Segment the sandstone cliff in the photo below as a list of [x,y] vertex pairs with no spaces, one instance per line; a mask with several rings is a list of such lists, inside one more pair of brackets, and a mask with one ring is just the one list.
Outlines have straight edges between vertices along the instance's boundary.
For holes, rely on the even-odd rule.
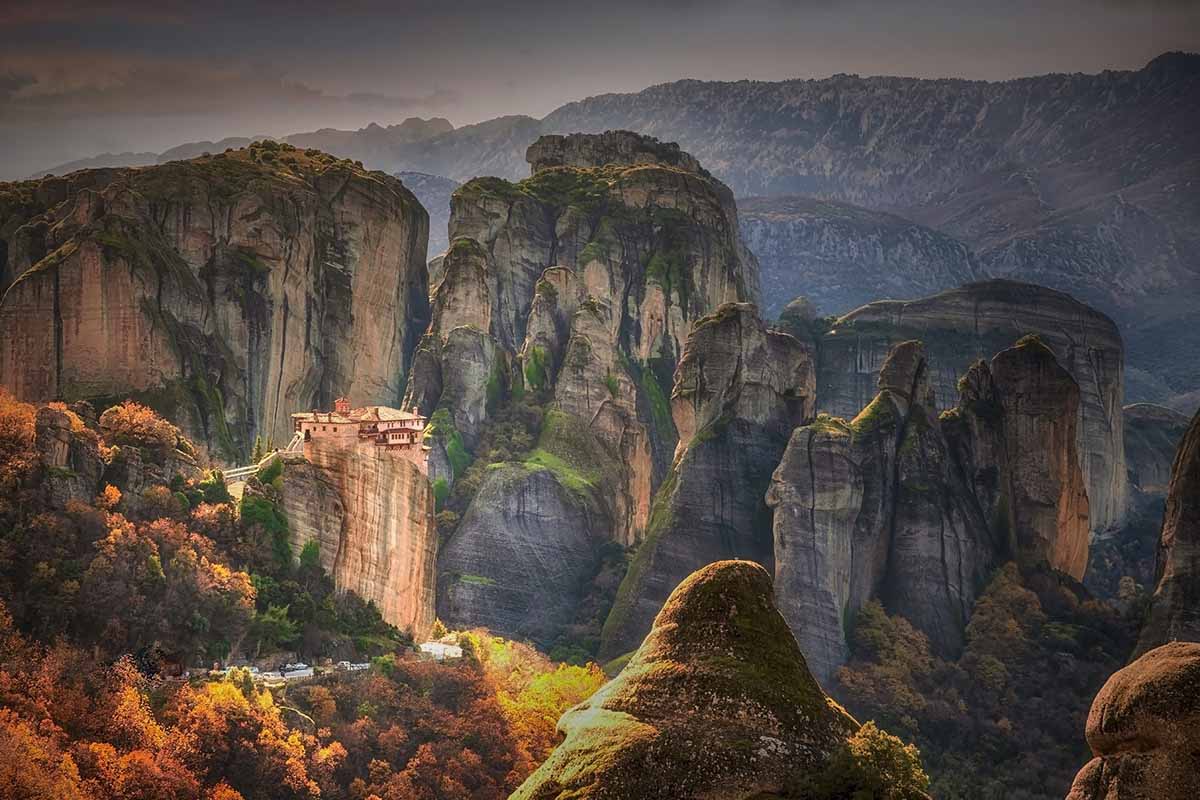
[[[498,419],[516,403],[534,404],[562,424],[542,433],[537,449],[559,460],[537,464],[535,451],[520,465],[487,474],[445,548],[440,612],[467,626],[486,618],[502,633],[524,632],[540,613],[550,629],[567,616],[575,592],[567,587],[595,561],[590,548],[610,539],[630,546],[644,537],[652,492],[666,474],[677,439],[664,391],[694,324],[722,302],[749,300],[756,295],[757,266],[740,241],[733,195],[677,147],[623,132],[597,136],[544,138],[529,148],[532,176],[516,184],[493,178],[478,178],[457,189],[452,200],[449,245],[433,295],[430,325],[415,354],[405,402],[431,414],[432,475],[452,485],[474,458]],[[574,453],[596,453],[586,479],[576,480],[580,470],[553,470],[572,459],[554,438],[569,430]],[[504,521],[525,506],[510,506],[524,496],[541,510],[517,526]],[[509,537],[492,545],[523,556],[510,564],[483,555],[494,536]],[[566,560],[552,565],[538,556],[544,547],[559,548]]]
[[434,620],[437,538],[433,523],[434,500],[427,478],[408,460],[394,451],[350,441],[315,440],[306,446],[304,454],[284,454],[282,508],[288,520],[293,553],[298,554],[310,540],[318,543],[321,563],[340,591],[353,591],[365,600],[373,601],[386,621],[420,639],[428,634]]
[[745,558],[773,569],[770,515],[762,497],[794,426],[812,418],[815,370],[810,348],[790,335],[765,328],[750,304],[728,304],[696,323],[676,372],[670,411],[680,438],[671,471],[655,498],[645,540],[640,546],[605,625],[601,653],[611,658],[634,649],[673,588],[690,572],[708,562],[726,558]]
[[1087,720],[1086,735],[1095,757],[1079,771],[1066,800],[1190,800],[1200,795],[1200,644],[1175,642],[1152,650],[1112,676],[1097,694]]
[[243,457],[256,437],[281,444],[291,437],[290,412],[328,404],[344,393],[361,402],[398,403],[412,348],[428,319],[424,262],[427,214],[398,180],[319,153],[266,142],[242,150],[139,169],[93,171],[0,187],[0,332],[0,383],[26,400],[135,397],[148,403],[226,459]]
[[844,316],[821,338],[817,409],[850,419],[873,398],[875,375],[895,343],[910,339],[923,340],[930,365],[930,381],[940,410],[952,407],[957,399],[957,380],[975,359],[988,358],[1025,334],[1036,334],[1054,353],[1059,364],[1068,371],[1081,390],[1076,446],[1087,485],[1093,529],[1098,532],[1119,524],[1129,505],[1123,434],[1123,347],[1120,334],[1111,320],[1063,293],[1028,284],[996,280],[972,284],[919,300],[907,302],[889,301],[872,303]]
[[620,674],[586,701],[563,715],[558,728],[567,737],[513,795],[516,800],[564,800],[568,798],[727,798],[731,800],[778,793],[803,776],[820,770],[839,746],[858,728],[857,723],[825,696],[806,668],[805,660],[773,602],[770,575],[759,565],[742,561],[724,561],[703,567],[678,586],[657,616],[649,634]]
[[941,415],[936,414],[929,359],[919,341],[896,344],[879,372],[877,397],[850,422],[826,414],[795,430],[771,482],[766,500],[773,510],[774,560],[780,607],[821,681],[829,681],[848,655],[845,625],[868,599],[877,598],[928,635],[935,649],[948,655],[958,652],[975,599],[995,565],[1009,558],[1047,565],[1080,578],[1088,548],[1087,498],[1074,445],[1078,388],[1044,345],[1028,338],[987,363],[978,362],[962,377],[959,404]]
[[1200,642],[1200,412],[1193,419],[1179,447],[1173,464],[1157,556],[1156,583],[1149,613],[1138,644],[1138,652],[1144,652],[1159,645],[1176,640]]

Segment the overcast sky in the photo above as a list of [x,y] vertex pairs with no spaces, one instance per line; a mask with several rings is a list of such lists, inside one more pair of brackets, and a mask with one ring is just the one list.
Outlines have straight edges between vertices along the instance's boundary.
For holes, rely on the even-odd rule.
[[444,116],[459,125],[510,113],[542,116],[564,102],[603,92],[630,91],[684,77],[712,79],[823,77],[840,72],[999,79],[1052,72],[1135,69],[1165,50],[1200,50],[1200,0],[745,0],[560,0],[556,3],[495,0],[416,2],[374,0],[188,3],[171,0],[0,0],[0,179],[24,176],[58,163],[110,151],[159,151],[183,142],[234,135],[283,134],[322,127],[358,128],[372,121],[387,125],[411,116]]

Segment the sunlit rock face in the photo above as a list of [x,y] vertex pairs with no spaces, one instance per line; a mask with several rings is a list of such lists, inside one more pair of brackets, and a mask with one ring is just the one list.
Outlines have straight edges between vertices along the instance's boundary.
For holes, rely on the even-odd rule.
[[930,370],[929,380],[939,411],[952,407],[958,398],[958,380],[975,359],[990,357],[1027,334],[1036,334],[1080,388],[1076,447],[1090,500],[1092,529],[1099,533],[1120,523],[1130,504],[1123,433],[1124,347],[1117,326],[1107,317],[1062,292],[1002,279],[971,284],[918,300],[873,302],[843,317],[821,339],[817,410],[851,419],[874,397],[876,375],[894,344],[917,338],[924,343]]
[[428,322],[425,252],[428,216],[399,180],[314,152],[271,144],[140,169],[98,170],[0,187],[0,224],[6,257],[0,273],[0,331],[0,383],[25,400],[135,397],[149,403],[222,459],[240,463],[257,437],[280,446],[291,437],[290,412],[328,406],[337,395],[353,396],[356,402],[398,404],[412,349]]
[[1087,720],[1086,735],[1095,757],[1077,774],[1067,800],[1189,800],[1200,795],[1200,643],[1171,642],[1150,651],[1112,676],[1096,696]]
[[[414,355],[405,402],[431,415],[431,474],[451,485],[458,478],[448,453],[461,447],[461,462],[475,456],[488,430],[511,404],[533,400],[558,421],[541,431],[537,451],[556,454],[560,462],[510,465],[487,475],[443,552],[439,601],[443,616],[466,625],[487,623],[512,636],[534,629],[540,641],[568,617],[578,590],[574,583],[592,567],[595,547],[609,540],[632,546],[645,538],[653,492],[666,476],[678,439],[668,401],[672,377],[693,326],[722,303],[749,301],[757,295],[757,265],[739,238],[733,195],[678,147],[624,132],[582,137],[545,137],[529,147],[530,177],[517,183],[488,177],[467,182],[452,195],[449,242],[433,292],[431,322]],[[577,472],[560,468],[579,451],[594,454]],[[513,554],[514,562],[485,555],[493,551]],[[559,553],[561,560],[545,561],[545,552]],[[528,499],[539,512],[526,515]]]
[[564,800],[568,798],[726,798],[730,800],[765,796],[779,791],[799,777],[821,769],[835,749],[858,728],[857,723],[826,697],[807,669],[804,658],[774,602],[770,575],[760,565],[744,561],[721,561],[694,572],[671,593],[645,639],[620,674],[583,703],[564,714],[558,726],[566,738],[513,795],[514,800]]
[[630,651],[644,635],[672,588],[693,570],[709,562],[733,557],[753,560],[773,570],[770,514],[763,497],[792,429],[812,417],[815,373],[811,347],[788,334],[766,328],[750,304],[727,304],[697,323],[684,348],[671,395],[671,414],[680,437],[671,471],[655,498],[645,541],[639,548],[604,628],[601,652],[608,658]]
[[879,371],[877,397],[850,421],[824,414],[794,431],[766,494],[773,512],[774,564],[779,604],[819,680],[830,681],[849,655],[846,624],[867,601],[878,597],[890,612],[901,614],[927,635],[936,651],[952,656],[960,651],[974,601],[996,566],[1011,557],[1081,577],[1089,539],[1086,491],[1074,446],[1078,388],[1043,344],[1030,338],[986,361],[973,364],[961,380],[958,405],[937,415],[929,360],[920,341],[896,344]]
[[293,553],[298,554],[309,541],[317,541],[322,565],[333,578],[337,589],[350,591],[375,604],[386,621],[420,639],[430,632],[435,616],[435,570],[438,538],[433,524],[434,502],[429,482],[415,464],[399,452],[354,441],[315,440],[306,446],[303,454],[284,454],[282,505],[288,520]]
[[1138,647],[1139,652],[1175,640],[1200,642],[1200,412],[1193,419],[1180,445],[1173,463],[1158,551],[1155,587],[1148,618],[1143,629]]

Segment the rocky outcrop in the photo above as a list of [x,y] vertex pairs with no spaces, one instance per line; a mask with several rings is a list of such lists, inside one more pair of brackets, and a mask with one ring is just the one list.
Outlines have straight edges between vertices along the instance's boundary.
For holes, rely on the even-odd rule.
[[879,597],[929,635],[933,645],[943,652],[957,651],[975,597],[996,557],[994,537],[957,461],[959,447],[947,437],[934,410],[925,355],[919,341],[898,344],[880,371],[878,396],[849,423],[825,414],[809,425],[795,429],[766,497],[773,511],[775,569],[781,607],[820,681],[829,681],[848,655],[844,623],[869,599]]
[[[668,471],[677,438],[663,386],[671,377],[687,336],[699,319],[722,303],[755,297],[757,266],[738,238],[736,210],[731,193],[674,146],[621,132],[599,136],[546,138],[528,149],[532,175],[519,183],[481,177],[462,186],[453,194],[449,246],[432,299],[431,323],[416,352],[405,402],[433,415],[431,472],[449,482],[472,460],[494,421],[520,403],[538,405],[548,420],[570,420],[548,433],[520,467],[489,474],[445,547],[441,615],[469,626],[485,618],[501,632],[546,637],[567,618],[574,591],[566,585],[593,567],[595,546],[611,539],[632,546],[645,536],[652,492]],[[576,453],[595,453],[585,487],[571,474],[528,469],[543,450],[569,462]],[[524,496],[549,509],[514,526],[507,523]],[[525,559],[508,564],[482,555],[499,547]],[[573,452],[558,449],[554,439],[570,428]],[[564,556],[553,565],[539,556],[547,548]],[[449,463],[451,447],[461,448],[458,466]],[[509,541],[488,543],[507,532]],[[539,463],[553,471],[559,462]]]
[[316,152],[264,142],[241,150],[146,168],[78,173],[66,178],[0,186],[0,252],[5,256],[0,275],[0,383],[27,400],[133,397],[147,402],[226,460],[244,456],[257,436],[280,445],[291,437],[290,412],[328,405],[343,393],[358,401],[397,404],[413,346],[428,320],[425,269],[426,213],[399,181]]
[[670,411],[680,438],[671,471],[654,499],[645,541],[641,544],[605,625],[601,653],[612,658],[635,648],[674,586],[693,570],[706,563],[726,558],[748,558],[772,570],[774,562],[768,511],[762,497],[794,426],[812,417],[814,369],[811,349],[788,334],[766,329],[750,304],[727,304],[696,324],[675,374]]
[[1148,617],[1142,631],[1138,646],[1139,653],[1175,640],[1200,642],[1200,412],[1192,420],[1174,459],[1157,555],[1156,583]]
[[1087,561],[1089,534],[1089,499],[1076,448],[1076,429],[1081,390],[1040,339],[1027,339],[993,357],[991,369],[1002,414],[1012,530],[1019,555],[1034,563],[1042,561],[1078,580],[1082,578]]
[[1189,800],[1200,795],[1200,644],[1177,642],[1157,647],[1112,676],[1096,696],[1087,720],[1086,738],[1095,756],[1076,776],[1067,800]]
[[765,316],[775,318],[789,299],[804,293],[822,314],[844,313],[875,300],[917,298],[976,280],[982,275],[968,246],[940,232],[892,214],[816,198],[792,196],[738,199],[739,215],[745,240],[760,262]]
[[804,775],[820,770],[839,746],[858,728],[857,723],[825,696],[806,668],[805,659],[774,604],[770,575],[759,565],[742,560],[713,563],[694,573],[677,587],[655,619],[649,634],[620,674],[585,702],[565,713],[558,725],[565,739],[513,795],[514,800],[562,800],[566,798],[752,798],[778,793]]
[[1036,334],[1078,385],[1081,392],[1076,430],[1077,448],[1091,506],[1092,527],[1098,532],[1119,524],[1129,505],[1123,434],[1123,347],[1120,334],[1111,320],[1065,294],[1029,284],[992,279],[910,302],[889,301],[872,303],[844,316],[821,338],[817,409],[848,418],[867,405],[875,393],[875,376],[894,344],[914,338],[923,341],[930,366],[930,381],[940,410],[953,407],[958,395],[958,379],[976,358],[989,358],[1025,334]]
[[95,432],[85,427],[80,417],[64,408],[42,407],[38,408],[35,420],[35,445],[39,460],[45,471],[43,485],[47,488],[49,505],[62,511],[71,502],[91,504],[102,487],[101,480],[105,466],[100,454],[100,440]]
[[1080,578],[1088,546],[1087,499],[1073,442],[1079,390],[1043,344],[1029,338],[986,362],[976,362],[962,379],[959,404],[939,416],[936,412],[929,362],[922,344],[913,340],[895,346],[879,372],[877,397],[850,422],[825,414],[794,431],[766,494],[773,512],[774,560],[780,606],[819,680],[829,681],[848,656],[846,624],[869,599],[879,598],[891,613],[901,614],[925,633],[937,652],[954,655],[962,648],[964,631],[977,596],[996,565],[1013,556],[1031,564],[1045,564]]
[[679,145],[673,142],[661,142],[655,138],[627,131],[614,130],[596,134],[545,135],[538,139],[529,149],[526,156],[534,171],[557,167],[630,166],[640,164],[666,165],[688,172],[708,174],[694,157],[680,149]]
[[505,635],[550,646],[570,621],[596,566],[598,544],[606,539],[608,518],[590,492],[575,490],[552,469],[535,464],[501,464],[489,474],[439,560],[438,617],[452,627],[482,626]]
[[293,553],[298,554],[309,541],[317,541],[321,562],[339,590],[352,591],[365,600],[374,602],[385,620],[419,639],[428,633],[434,621],[437,536],[433,523],[434,501],[428,480],[412,462],[399,453],[353,440],[315,440],[307,444],[302,454],[284,454],[282,508],[288,520]]
[[146,490],[170,486],[177,478],[192,480],[201,478],[202,473],[194,445],[176,431],[176,446],[148,445],[131,441],[98,424],[94,409],[85,401],[68,406],[58,403],[38,407],[35,421],[35,446],[42,471],[41,485],[48,507],[63,511],[72,503],[92,504],[109,483],[121,491],[121,512],[134,517],[143,511]]

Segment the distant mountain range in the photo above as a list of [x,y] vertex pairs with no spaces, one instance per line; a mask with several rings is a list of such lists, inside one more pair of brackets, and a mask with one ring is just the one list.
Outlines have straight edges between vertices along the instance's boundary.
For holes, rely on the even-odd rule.
[[[901,217],[966,245],[978,275],[1016,278],[1064,290],[1112,315],[1121,325],[1129,346],[1131,399],[1164,401],[1200,390],[1200,364],[1190,355],[1200,350],[1200,136],[1200,54],[1167,53],[1135,71],[1048,75],[1000,82],[839,75],[819,80],[709,82],[683,79],[634,93],[601,95],[565,105],[541,120],[515,115],[454,129],[444,120],[410,119],[399,125],[349,131],[323,130],[286,137],[294,145],[321,149],[391,173],[422,172],[462,181],[482,174],[518,179],[527,173],[524,149],[541,134],[629,129],[679,143],[740,196],[804,195]],[[159,161],[237,145],[237,139],[183,146],[158,156]],[[123,157],[108,155],[50,170],[113,165]],[[769,201],[756,200],[755,214],[769,214]],[[129,154],[126,163],[146,163],[147,154]],[[945,256],[947,240],[929,236]],[[911,265],[928,272],[929,263]]]

